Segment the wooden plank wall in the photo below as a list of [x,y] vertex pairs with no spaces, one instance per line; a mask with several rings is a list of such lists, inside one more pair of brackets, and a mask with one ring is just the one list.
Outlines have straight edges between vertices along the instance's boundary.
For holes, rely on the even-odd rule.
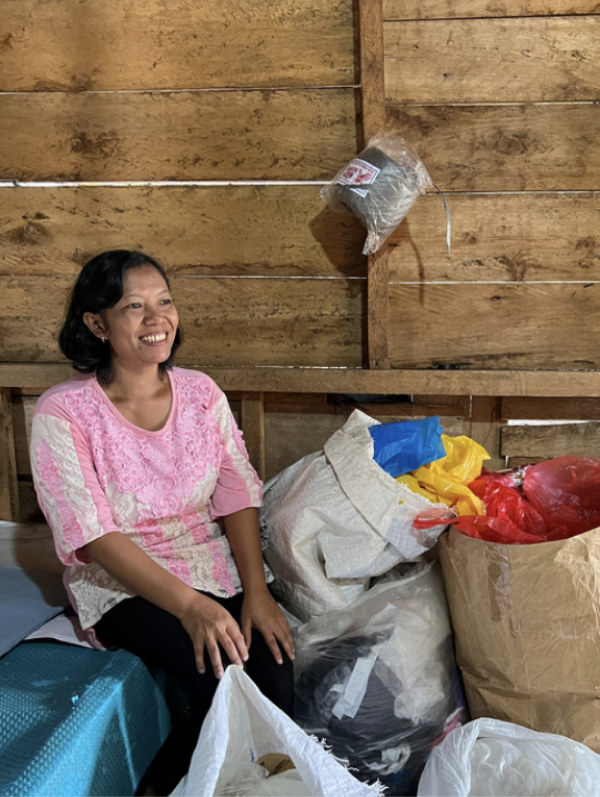
[[[278,4],[233,0],[164,3],[153,0],[3,0],[0,25],[0,362],[59,363],[56,334],[73,279],[89,256],[109,248],[138,248],[157,256],[169,270],[185,333],[179,363],[201,367],[309,366],[327,369],[463,369],[512,369],[547,374],[550,391],[554,370],[598,371],[598,311],[600,148],[597,67],[600,15],[592,0],[494,0],[283,0]],[[562,451],[599,453],[596,427],[578,420],[600,420],[600,406],[595,399],[550,401],[488,395],[455,395],[414,394],[387,406],[361,405],[382,420],[440,414],[448,432],[476,437],[492,453],[492,468]],[[414,145],[450,205],[453,251],[445,251],[445,211],[439,195],[421,198],[383,252],[367,261],[359,255],[365,232],[351,217],[337,216],[322,206],[318,189],[382,127],[399,132]],[[351,409],[343,396],[276,394],[274,374],[257,392],[230,394],[269,476],[322,444]],[[0,517],[34,516],[26,453],[27,425],[38,390],[2,391],[2,407],[12,404],[15,423],[0,427],[7,452],[16,442],[16,457],[1,458],[0,487],[14,485],[14,472],[20,473],[19,494],[0,488]],[[508,420],[556,420],[571,424],[506,425]]]
[[[390,241],[388,314],[390,366],[395,368],[530,369],[547,371],[550,396],[553,370],[596,371],[600,368],[600,236],[597,229],[600,210],[600,86],[597,69],[600,52],[600,8],[595,0],[500,0],[383,0],[386,128],[407,138],[418,151],[451,209],[452,251],[445,247],[445,215],[441,198],[432,193],[421,199]],[[478,405],[501,425],[498,455],[509,465],[567,453],[600,456],[600,439],[596,425],[577,422],[600,419],[598,400],[511,399]]]
[[438,188],[445,192],[452,218],[452,253],[445,251],[445,214],[441,199],[433,194],[419,201],[393,240],[390,255],[390,346],[392,367],[458,366],[465,368],[599,369],[600,243],[597,220],[600,209],[600,88],[597,73],[600,42],[600,16],[597,3],[549,0],[526,4],[518,0],[467,2],[408,0],[384,0],[384,43],[387,128],[405,136],[417,148]]
[[[352,0],[286,0],[277,4],[235,0],[163,3],[156,0],[108,0],[86,4],[72,0],[4,0],[0,22],[3,66],[0,81],[0,198],[0,259],[1,361],[60,361],[55,336],[73,278],[90,255],[111,248],[140,248],[159,258],[170,272],[186,338],[178,361],[184,365],[363,365],[363,310],[367,266],[360,254],[361,231],[356,221],[327,212],[319,196],[319,183],[329,179],[357,149],[354,11]],[[44,181],[61,185],[30,186]]]

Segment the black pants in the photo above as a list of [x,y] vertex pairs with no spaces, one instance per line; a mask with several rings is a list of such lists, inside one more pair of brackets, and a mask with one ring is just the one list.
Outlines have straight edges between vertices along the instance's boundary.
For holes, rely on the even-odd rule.
[[[95,626],[95,632],[105,646],[123,648],[138,656],[148,664],[161,667],[178,678],[184,691],[192,700],[195,712],[204,716],[207,712],[218,684],[209,655],[205,653],[206,672],[201,675],[197,669],[192,641],[178,619],[169,613],[140,597],[135,597],[123,600],[103,616]],[[245,664],[245,670],[263,693],[288,715],[292,717],[293,701],[293,664],[280,645],[284,664],[277,664],[262,635],[253,629],[248,661]],[[227,609],[236,621],[240,623],[243,593],[224,599],[201,592]],[[224,651],[220,648],[224,668],[230,663]]]
[[[111,648],[122,648],[138,656],[150,667],[160,667],[178,678],[183,690],[189,696],[189,714],[174,731],[178,739],[170,745],[176,749],[177,762],[172,761],[172,750],[168,765],[175,779],[164,787],[172,790],[186,770],[193,752],[201,726],[219,682],[214,674],[209,655],[205,652],[206,671],[202,675],[198,672],[192,642],[179,620],[169,613],[140,597],[124,599],[105,614],[93,628],[104,645]],[[245,665],[246,672],[265,695],[289,716],[293,714],[293,663],[280,645],[283,663],[278,665],[260,632],[253,629],[249,657]],[[201,593],[223,605],[239,624],[243,598],[241,593],[225,600],[206,593]],[[220,648],[224,668],[230,663],[224,651]]]

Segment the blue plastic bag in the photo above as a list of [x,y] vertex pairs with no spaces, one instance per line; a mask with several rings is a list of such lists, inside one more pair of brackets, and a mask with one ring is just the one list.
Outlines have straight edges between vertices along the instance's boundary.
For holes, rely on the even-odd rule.
[[446,453],[442,440],[443,429],[438,415],[429,418],[376,425],[370,427],[369,431],[374,442],[374,459],[377,464],[390,475],[395,478],[410,472],[426,464],[445,457]]

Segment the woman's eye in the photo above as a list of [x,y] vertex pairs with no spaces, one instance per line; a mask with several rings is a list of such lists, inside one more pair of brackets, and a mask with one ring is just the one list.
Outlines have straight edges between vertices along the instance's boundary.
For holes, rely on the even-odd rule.
[[139,303],[133,303],[129,305],[128,304],[127,309],[133,308],[131,309],[137,309],[141,307],[141,304]]
[[170,299],[164,299],[160,302],[164,305],[168,305],[172,304],[172,300]]

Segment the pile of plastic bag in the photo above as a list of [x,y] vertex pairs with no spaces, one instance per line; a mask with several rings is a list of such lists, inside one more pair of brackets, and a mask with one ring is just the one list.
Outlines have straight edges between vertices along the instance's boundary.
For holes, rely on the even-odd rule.
[[536,464],[496,473],[485,472],[467,486],[485,505],[485,515],[461,516],[455,525],[463,534],[490,542],[510,544],[526,544],[567,539],[600,526],[600,460],[585,457],[565,456]]
[[483,503],[466,485],[481,475],[483,461],[490,459],[485,450],[470,438],[445,436],[438,417],[383,424],[356,410],[319,452],[303,459],[280,474],[266,487],[261,522],[266,545],[265,558],[275,577],[275,589],[284,606],[300,621],[294,631],[296,642],[296,720],[305,731],[325,740],[337,757],[345,759],[361,781],[383,783],[389,795],[413,795],[429,752],[453,729],[467,719],[461,683],[454,657],[452,635],[441,572],[426,556],[451,521],[461,514],[484,511]]

